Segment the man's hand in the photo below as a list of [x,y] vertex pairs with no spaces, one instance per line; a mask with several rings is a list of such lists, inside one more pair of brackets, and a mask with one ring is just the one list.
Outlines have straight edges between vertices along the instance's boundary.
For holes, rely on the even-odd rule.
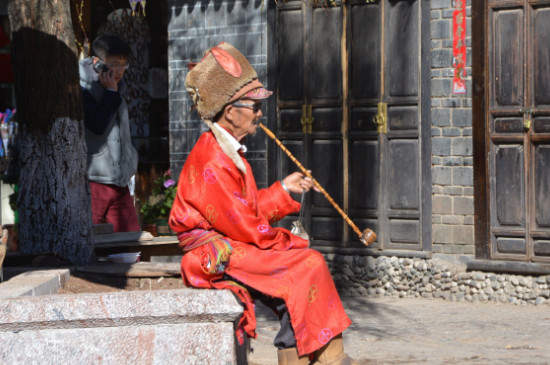
[[110,70],[106,72],[102,71],[99,74],[99,81],[102,86],[106,89],[110,90],[117,91],[118,87],[118,85],[116,81],[114,72]]
[[[315,191],[320,192],[318,188],[314,186],[313,180],[311,178],[307,177],[301,172],[295,172],[286,177],[282,181],[287,188],[291,193],[298,193],[307,192],[313,187]],[[310,169],[308,172],[311,173]]]

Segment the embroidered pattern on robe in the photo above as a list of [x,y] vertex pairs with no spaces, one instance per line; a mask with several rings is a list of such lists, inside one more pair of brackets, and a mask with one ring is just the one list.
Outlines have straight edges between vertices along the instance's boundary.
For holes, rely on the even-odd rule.
[[[283,299],[288,308],[300,355],[309,354],[320,348],[350,325],[351,321],[346,315],[326,263],[322,255],[315,250],[307,248],[308,243],[284,228],[270,225],[285,216],[299,211],[300,205],[277,182],[266,189],[258,190],[249,164],[243,157],[247,172],[244,176],[226,154],[222,151],[211,131],[202,134],[186,161],[179,178],[178,190],[169,221],[171,228],[180,235],[185,232],[198,229],[219,233],[228,242],[232,249],[229,260],[225,267],[225,273],[240,282],[265,294]],[[256,324],[253,301],[246,289],[234,281],[222,280],[224,273],[216,272],[208,273],[202,268],[204,256],[213,253],[207,245],[201,245],[184,254],[181,264],[182,275],[185,285],[200,288],[231,289],[241,300],[245,308],[236,334],[242,340],[245,332],[254,339]]]

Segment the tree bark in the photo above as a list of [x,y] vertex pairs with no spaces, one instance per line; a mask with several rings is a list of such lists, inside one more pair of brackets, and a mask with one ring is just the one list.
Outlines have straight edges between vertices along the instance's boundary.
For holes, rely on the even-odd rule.
[[77,52],[71,18],[69,0],[10,0],[8,8],[12,32],[12,60],[14,67],[18,122],[20,126],[20,159],[19,196],[18,200],[20,251],[27,254],[55,254],[75,265],[89,264],[95,261],[94,249],[92,239],[92,225],[89,186],[86,173],[87,161],[83,122],[83,111],[79,81]]

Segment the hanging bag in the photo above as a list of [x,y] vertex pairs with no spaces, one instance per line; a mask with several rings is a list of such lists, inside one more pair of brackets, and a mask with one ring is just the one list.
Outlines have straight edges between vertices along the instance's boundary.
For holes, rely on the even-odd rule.
[[299,219],[292,222],[290,232],[295,235],[300,237],[308,241],[308,247],[309,245],[309,236],[304,227],[302,223],[303,215],[303,209],[304,211],[303,205],[305,193],[303,192],[302,191],[301,200],[301,206],[299,214]]

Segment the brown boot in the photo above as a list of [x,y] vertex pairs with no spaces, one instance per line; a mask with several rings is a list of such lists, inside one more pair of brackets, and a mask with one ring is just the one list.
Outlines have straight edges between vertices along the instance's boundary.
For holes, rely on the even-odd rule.
[[309,359],[307,355],[299,357],[298,353],[297,348],[294,347],[292,348],[278,350],[278,365],[309,365]]
[[344,348],[343,343],[342,334],[335,337],[327,344],[320,349],[315,352],[316,359],[313,365],[357,365],[359,364],[344,353]]

